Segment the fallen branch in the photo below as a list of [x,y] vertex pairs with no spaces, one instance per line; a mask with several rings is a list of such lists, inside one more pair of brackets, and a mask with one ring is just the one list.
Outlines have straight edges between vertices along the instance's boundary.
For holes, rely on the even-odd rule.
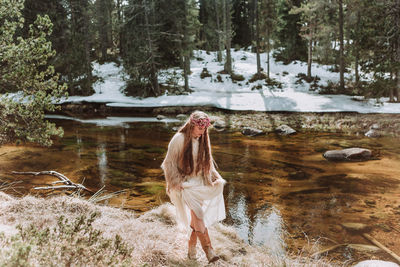
[[[66,189],[72,189],[85,190],[91,193],[94,193],[81,184],[78,184],[73,182],[68,178],[64,175],[55,171],[50,171],[30,172],[19,172],[13,171],[12,174],[21,175],[32,175],[36,176],[41,175],[49,175],[57,177],[60,181],[52,182],[53,186],[37,187],[33,188],[36,190],[47,190]],[[62,183],[65,185],[56,186],[53,184],[60,184],[58,183]]]
[[363,236],[368,240],[386,252],[390,255],[400,263],[400,257],[392,251],[379,242],[374,238],[368,234],[364,233]]

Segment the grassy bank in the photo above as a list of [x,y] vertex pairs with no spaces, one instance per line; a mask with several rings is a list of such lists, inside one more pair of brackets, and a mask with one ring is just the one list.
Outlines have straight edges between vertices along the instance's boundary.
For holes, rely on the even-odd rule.
[[[0,192],[0,260],[0,266],[203,266],[207,265],[207,261],[198,243],[198,261],[188,260],[186,256],[187,246],[184,232],[177,227],[174,218],[174,208],[169,204],[165,204],[140,216],[132,212],[94,204],[79,198],[60,196],[48,198],[38,198],[31,196],[16,198]],[[321,259],[308,259],[304,257],[286,255],[282,256],[270,255],[268,250],[261,246],[250,246],[238,237],[233,228],[222,224],[217,224],[210,230],[213,246],[222,259],[213,265],[218,266],[332,266]]]

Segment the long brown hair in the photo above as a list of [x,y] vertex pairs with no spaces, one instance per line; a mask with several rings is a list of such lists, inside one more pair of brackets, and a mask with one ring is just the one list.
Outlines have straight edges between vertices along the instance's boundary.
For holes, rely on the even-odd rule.
[[[193,122],[189,118],[187,122],[180,128],[179,132],[184,133],[184,143],[183,147],[179,161],[179,172],[184,175],[190,175],[194,174],[197,175],[201,170],[205,179],[205,182],[209,183],[211,181],[209,176],[211,167],[213,163],[211,152],[210,142],[208,132],[208,127],[204,132],[199,139],[199,147],[197,157],[196,168],[194,171],[194,162],[193,157],[192,146],[193,130],[195,126]],[[191,114],[192,118],[199,119],[208,118],[207,114],[201,111],[196,111]]]

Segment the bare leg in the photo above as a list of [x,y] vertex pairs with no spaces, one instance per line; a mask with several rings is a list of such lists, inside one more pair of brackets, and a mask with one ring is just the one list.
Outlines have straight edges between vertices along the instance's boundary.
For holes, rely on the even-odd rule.
[[193,229],[197,232],[205,233],[206,228],[203,220],[199,219],[193,211],[192,209],[191,212],[191,222],[190,224]]
[[215,253],[211,245],[211,242],[209,237],[207,228],[205,226],[204,221],[198,218],[195,213],[191,209],[191,226],[194,230],[196,235],[199,239],[201,243],[203,249],[206,254],[207,259],[211,262],[217,261],[220,258]]

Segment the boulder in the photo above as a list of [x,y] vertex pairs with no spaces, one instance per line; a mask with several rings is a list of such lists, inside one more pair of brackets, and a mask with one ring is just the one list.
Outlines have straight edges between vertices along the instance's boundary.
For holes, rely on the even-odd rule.
[[359,148],[347,148],[349,149],[337,150],[332,150],[326,151],[323,155],[327,160],[342,161],[353,161],[351,160],[358,161],[368,160],[372,157],[372,153],[371,150],[367,149]]
[[226,125],[225,121],[224,121],[220,119],[216,120],[213,124],[213,127],[217,129],[218,130],[222,130],[227,127],[226,126]]
[[295,134],[296,132],[296,131],[287,125],[282,125],[278,126],[275,130],[275,132],[276,132],[281,135],[288,135]]
[[381,135],[378,131],[374,129],[370,129],[366,134],[365,132],[365,136],[373,138],[380,137]]
[[359,244],[350,244],[346,247],[348,247],[357,251],[364,252],[368,252],[372,253],[377,252],[381,250],[379,247],[371,245]]
[[176,118],[180,120],[186,120],[188,116],[184,114],[179,114],[175,116],[177,117]]
[[248,136],[255,136],[263,134],[264,132],[261,130],[249,127],[247,127],[242,130],[242,134]]
[[375,123],[376,124],[371,125],[370,129],[376,130],[380,129],[380,128],[379,124]]
[[360,262],[353,266],[354,267],[400,267],[398,264],[391,262],[387,261],[375,260],[366,260],[361,262]]
[[161,120],[167,118],[163,115],[157,115],[157,120]]

